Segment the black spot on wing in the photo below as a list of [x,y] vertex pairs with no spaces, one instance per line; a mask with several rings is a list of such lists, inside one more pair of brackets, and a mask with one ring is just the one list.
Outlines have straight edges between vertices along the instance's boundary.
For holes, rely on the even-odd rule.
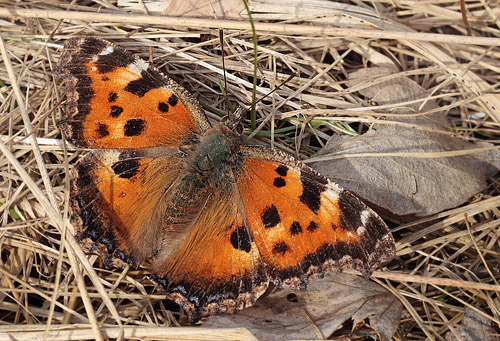
[[123,108],[119,106],[113,105],[112,107],[111,105],[111,109],[110,116],[114,118],[115,118],[119,117],[122,112],[123,112]]
[[281,222],[281,219],[277,210],[276,206],[273,204],[270,206],[266,207],[262,213],[262,216],[261,216],[263,224],[265,228],[270,228],[274,226],[275,226]]
[[247,230],[244,226],[240,226],[242,227],[238,227],[231,233],[230,237],[230,241],[235,250],[236,249],[244,251],[248,253],[251,249],[251,238]]
[[161,88],[162,84],[160,76],[146,71],[141,71],[141,77],[128,83],[126,87],[125,86],[125,91],[129,92],[138,96],[142,97],[148,92],[154,89]]
[[[117,47],[113,47],[113,52],[107,54],[99,55],[97,60],[96,65],[98,72],[102,74],[106,74],[115,70],[121,67],[127,67],[135,61],[133,56],[129,53]],[[106,46],[98,53],[100,53],[112,47],[109,46]]]
[[313,232],[317,230],[319,227],[319,226],[316,222],[312,221],[311,221],[307,227],[307,229],[309,232]]
[[142,119],[131,119],[126,122],[126,123],[124,127],[124,135],[127,136],[138,136],[142,134],[144,132],[146,125],[145,121]]
[[170,98],[168,100],[168,104],[173,107],[177,105],[178,101],[178,99],[176,95],[172,94]]
[[301,202],[305,204],[310,210],[317,214],[321,205],[321,194],[324,190],[324,189],[308,179],[300,179],[303,186],[303,191],[299,198]]
[[161,112],[166,113],[169,111],[169,107],[167,103],[161,102],[158,103],[158,108]]
[[289,168],[283,165],[279,165],[281,166],[278,166],[275,170],[277,174],[281,176],[286,177],[288,169]]
[[108,136],[109,134],[108,126],[105,124],[101,124],[101,122],[96,130],[96,131],[101,139],[102,138]]
[[316,174],[311,171],[302,171],[300,180],[303,188],[302,193],[299,198],[301,202],[305,204],[310,210],[317,214],[321,205],[321,193],[326,190],[326,184],[329,182],[326,178],[318,174]]
[[294,221],[291,226],[290,229],[291,234],[293,235],[297,235],[301,233],[302,233],[302,227],[299,222],[295,221]]
[[280,177],[276,177],[273,182],[273,185],[276,187],[281,188],[279,187],[284,187],[286,185],[286,181],[282,178]]
[[135,177],[139,172],[139,167],[140,165],[138,160],[136,159],[124,159],[126,160],[122,160],[118,161],[112,165],[112,168],[115,174],[119,176],[120,178],[131,179]]
[[110,92],[108,96],[108,102],[111,103],[116,102],[117,98],[118,98],[118,94],[115,92]]
[[283,255],[289,250],[289,246],[283,241],[279,241],[281,242],[276,242],[273,246],[272,252],[276,255]]

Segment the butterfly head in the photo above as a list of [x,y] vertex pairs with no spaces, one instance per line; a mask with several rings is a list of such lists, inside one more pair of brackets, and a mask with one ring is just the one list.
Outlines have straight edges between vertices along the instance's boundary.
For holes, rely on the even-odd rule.
[[220,123],[231,130],[232,131],[237,133],[240,134],[243,132],[243,126],[241,122],[245,113],[247,109],[240,107],[234,112],[227,115],[222,118]]

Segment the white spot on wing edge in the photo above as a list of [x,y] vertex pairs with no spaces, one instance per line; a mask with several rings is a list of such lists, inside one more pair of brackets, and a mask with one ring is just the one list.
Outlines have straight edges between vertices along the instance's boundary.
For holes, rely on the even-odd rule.
[[[340,195],[343,190],[341,187],[334,183],[330,181],[329,180],[327,186],[326,184],[326,189],[325,191],[321,193],[321,205],[328,209],[326,210],[332,210],[334,206],[338,201]],[[325,199],[329,202],[325,202],[324,200]]]
[[365,230],[364,226],[361,226],[357,229],[356,233],[359,235],[363,234],[366,230]]
[[149,67],[149,63],[146,62],[141,59],[138,59],[128,66],[128,67],[130,71],[137,74],[141,74],[141,72],[147,70]]
[[361,213],[360,218],[363,225],[364,226],[366,226],[366,223],[368,219],[371,215],[371,213],[367,210],[363,210]]
[[107,46],[106,47],[106,48],[101,51],[98,55],[106,55],[110,54],[114,52],[114,47],[109,45]]

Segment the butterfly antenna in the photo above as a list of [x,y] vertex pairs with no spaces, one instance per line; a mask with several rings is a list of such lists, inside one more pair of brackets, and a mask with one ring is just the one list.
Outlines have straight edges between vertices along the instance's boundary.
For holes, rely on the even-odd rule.
[[227,116],[220,121],[233,130],[241,130],[242,132],[242,127],[239,127],[243,118],[244,114],[252,109],[261,101],[279,89],[285,84],[295,77],[297,73],[295,73],[290,75],[286,80],[281,83],[266,95],[257,100],[253,104],[246,108],[238,107],[236,111],[232,115],[231,117]]
[[238,107],[231,117],[224,117],[221,121],[228,127],[232,130],[239,131],[241,134],[242,130],[241,122],[246,112],[249,111],[255,107],[255,105],[279,89],[285,84],[295,77],[297,73],[293,73],[288,78],[267,94],[259,99],[253,104],[246,108]]
[[282,86],[290,81],[296,76],[297,72],[292,73],[287,79],[282,82],[276,87],[271,91],[259,99],[254,102],[256,103],[254,103],[247,108],[246,110],[250,110],[254,107],[260,102],[269,96],[282,87]]
[[224,46],[224,38],[223,29],[219,27],[219,33],[221,52],[222,63],[223,69],[224,87],[226,95],[226,100],[228,103],[227,108],[227,112],[226,116],[230,116],[231,114],[229,101],[228,94],[228,89],[226,71],[225,64],[225,60],[224,51],[225,53]]

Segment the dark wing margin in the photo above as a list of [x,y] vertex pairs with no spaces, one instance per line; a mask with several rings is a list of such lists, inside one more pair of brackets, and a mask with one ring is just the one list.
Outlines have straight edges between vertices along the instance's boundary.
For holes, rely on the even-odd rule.
[[171,186],[177,181],[182,170],[180,160],[182,155],[174,150],[154,149],[143,149],[139,150],[96,150],[87,154],[76,163],[72,171],[70,206],[72,224],[75,228],[76,239],[86,248],[97,251],[103,259],[106,266],[114,266],[121,267],[126,263],[138,265],[157,251],[162,233],[163,212],[162,201]]
[[353,268],[358,270],[367,278],[379,265],[382,260],[395,254],[394,241],[384,221],[371,209],[352,193],[340,187],[309,167],[286,154],[269,147],[244,147],[241,153],[244,166],[243,171],[237,176],[237,183],[254,238],[271,280],[279,286],[305,289],[309,278],[323,275],[330,271],[340,272],[344,269]]

